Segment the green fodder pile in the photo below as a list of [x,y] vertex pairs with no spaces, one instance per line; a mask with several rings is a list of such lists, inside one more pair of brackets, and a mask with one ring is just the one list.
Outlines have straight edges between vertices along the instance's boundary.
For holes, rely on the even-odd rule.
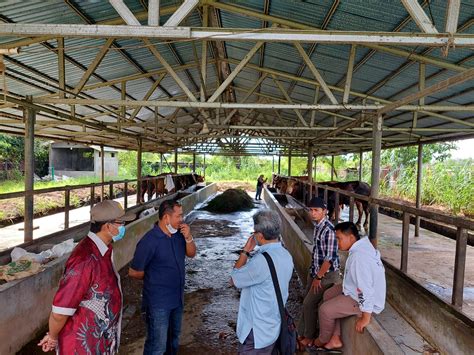
[[221,194],[217,196],[208,203],[209,204],[202,209],[215,213],[229,213],[233,212],[249,210],[253,208],[254,204],[252,199],[244,190],[238,189],[228,189]]

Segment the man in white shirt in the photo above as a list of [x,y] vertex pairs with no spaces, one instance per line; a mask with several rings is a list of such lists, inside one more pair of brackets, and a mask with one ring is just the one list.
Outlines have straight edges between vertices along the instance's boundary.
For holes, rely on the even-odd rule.
[[355,224],[351,222],[342,222],[335,227],[339,250],[349,250],[349,255],[346,263],[343,284],[333,286],[324,293],[323,302],[319,310],[320,333],[314,344],[324,350],[342,348],[342,342],[340,334],[340,319],[356,314],[359,318],[356,323],[356,330],[361,333],[370,322],[372,313],[378,314],[384,309],[386,292],[385,270],[380,257],[380,252],[375,249],[367,237],[360,238],[358,230]]

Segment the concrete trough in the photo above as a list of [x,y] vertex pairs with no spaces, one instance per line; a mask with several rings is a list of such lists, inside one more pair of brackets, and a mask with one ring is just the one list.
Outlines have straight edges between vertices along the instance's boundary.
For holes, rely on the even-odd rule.
[[[44,331],[51,309],[51,303],[58,286],[59,280],[62,275],[65,263],[69,255],[66,255],[47,264],[45,270],[32,276],[0,285],[0,355],[14,354],[30,341]],[[146,232],[151,229],[154,223],[158,220],[157,212],[135,221],[126,226],[126,237],[114,245],[114,261],[117,269],[121,269],[131,261],[137,243]],[[146,207],[159,206],[163,200],[176,199],[182,203],[184,214],[189,213],[197,203],[202,202],[217,192],[217,184],[209,184],[193,193],[179,196],[179,192],[153,201]],[[26,250],[35,251],[41,249],[41,245],[55,243],[71,238],[77,241],[83,238],[88,232],[89,224],[87,223],[43,239],[39,243],[26,245]],[[128,210],[133,211],[144,210],[143,206],[136,206]]]
[[[387,305],[386,309],[379,315],[374,317],[362,335],[355,331],[356,316],[345,318],[341,323],[341,329],[345,355],[374,354],[406,354],[407,349],[403,347],[404,342],[409,342],[412,346],[421,350],[429,345],[420,334],[415,331],[395,309]],[[282,220],[282,237],[285,245],[292,255],[296,271],[303,284],[305,283],[311,262],[313,243],[289,214],[283,205],[289,205],[294,209],[303,208],[302,204],[288,196],[286,198],[278,194],[274,195],[264,188],[264,199],[269,208],[278,212]],[[341,253],[341,260],[343,265],[348,254]],[[386,329],[396,329],[390,334]],[[388,279],[391,273],[386,273]]]

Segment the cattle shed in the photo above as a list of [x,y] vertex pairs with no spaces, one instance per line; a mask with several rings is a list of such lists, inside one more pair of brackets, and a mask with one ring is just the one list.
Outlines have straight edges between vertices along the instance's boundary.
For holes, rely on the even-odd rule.
[[[0,132],[25,136],[25,241],[31,240],[33,201],[33,145],[35,137],[99,147],[104,157],[104,147],[138,151],[137,180],[141,179],[142,152],[175,153],[175,168],[178,154],[254,155],[287,156],[291,172],[291,156],[308,157],[308,172],[312,172],[314,157],[372,152],[370,235],[377,235],[381,149],[418,145],[418,188],[421,184],[421,160],[424,144],[474,138],[474,2],[470,0],[247,0],[118,0],[86,1],[79,0],[17,1],[0,3]],[[461,304],[466,254],[467,231],[474,229],[472,220],[437,217],[439,221],[458,223],[453,307]],[[419,209],[419,192],[416,209],[404,210],[404,221],[410,221],[410,216],[427,217],[429,213]]]

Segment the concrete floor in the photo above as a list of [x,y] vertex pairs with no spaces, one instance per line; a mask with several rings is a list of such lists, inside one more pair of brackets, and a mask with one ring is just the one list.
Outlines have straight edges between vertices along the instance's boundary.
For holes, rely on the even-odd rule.
[[[35,219],[33,225],[38,228],[33,231],[33,239],[37,239],[44,236],[57,232],[64,229],[64,212],[63,212]],[[15,246],[23,243],[24,233],[24,222],[0,228],[0,251],[11,248]],[[90,206],[85,206],[69,211],[69,226],[73,227],[80,224],[88,222],[90,219]],[[136,206],[136,195],[128,195],[128,207]],[[115,200],[124,205],[124,197],[115,199]]]

